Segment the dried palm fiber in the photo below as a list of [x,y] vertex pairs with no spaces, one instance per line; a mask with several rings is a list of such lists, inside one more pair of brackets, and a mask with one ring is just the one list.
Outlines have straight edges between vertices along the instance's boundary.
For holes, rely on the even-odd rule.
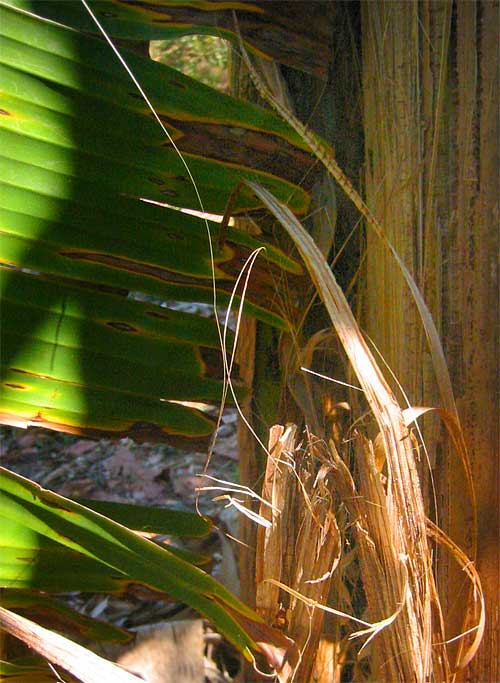
[[[363,34],[363,102],[366,166],[366,195],[370,208],[383,224],[386,235],[414,276],[417,283],[422,287],[426,265],[424,250],[424,229],[431,223],[423,224],[425,199],[422,172],[425,149],[421,121],[419,10],[416,3],[377,3],[362,8]],[[367,230],[367,245],[366,288],[364,306],[367,330],[385,360],[403,386],[413,405],[422,405],[425,390],[426,405],[437,405],[433,381],[429,381],[428,359],[424,349],[419,318],[410,293],[394,264],[394,260],[374,233]],[[434,280],[427,282],[435,298],[440,290],[439,271],[433,269]],[[426,443],[433,454],[436,438],[428,438],[426,429]],[[426,463],[420,469],[420,476],[426,481],[428,468]],[[426,509],[432,505],[424,482],[424,495],[427,499]],[[436,311],[436,301],[431,300],[432,310]]]
[[[436,511],[438,524],[475,560],[477,539],[485,565],[483,582],[492,607],[487,625],[490,666],[471,678],[497,680],[498,663],[498,601],[498,520],[493,531],[491,511],[499,507],[498,462],[491,451],[498,448],[498,177],[498,57],[498,30],[500,13],[497,3],[456,3],[454,16],[452,3],[363,3],[363,84],[367,162],[367,201],[413,274],[434,317],[447,353],[447,362],[459,402],[458,411],[451,390],[441,384],[439,397],[435,393],[430,365],[418,335],[403,332],[413,321],[396,274],[381,246],[368,234],[368,277],[366,319],[367,330],[404,385],[412,404],[441,405],[448,413],[444,416],[452,439],[447,440],[437,424],[425,423],[426,445],[432,461],[437,448],[441,454],[435,473],[440,509]],[[455,562],[457,554],[437,550],[435,562],[448,639],[474,627],[478,600],[468,592],[470,584]],[[480,643],[482,628],[450,645],[449,654],[453,669],[465,666]],[[400,210],[409,204],[413,218]],[[440,375],[448,371],[435,365],[433,371]],[[425,486],[427,468],[420,466]],[[476,503],[474,486],[480,497]],[[497,542],[484,542],[496,536]],[[432,510],[432,494],[428,506]]]
[[[363,111],[365,136],[366,186],[370,209],[383,225],[384,232],[414,276],[417,284],[421,283],[423,263],[422,240],[422,184],[420,171],[422,160],[419,66],[418,9],[416,3],[375,3],[376,7],[362,7],[365,30],[363,34]],[[394,260],[375,233],[368,229],[366,237],[366,287],[364,303],[368,333],[416,406],[422,404],[422,360],[421,325],[410,293],[394,264]],[[378,88],[386,95],[381,99]]]
[[269,622],[282,627],[295,642],[300,652],[299,661],[289,661],[279,674],[280,681],[310,681],[325,613],[314,609],[314,604],[324,605],[327,599],[332,575],[340,558],[340,537],[333,508],[333,494],[325,478],[326,470],[317,472],[312,443],[309,439],[302,445],[297,442],[296,425],[276,426],[270,429],[267,465],[261,498],[269,504],[261,504],[260,514],[269,521],[269,526],[258,528],[256,562],[257,609]]
[[361,333],[344,296],[326,262],[310,237],[290,211],[266,190],[254,183],[250,183],[254,190],[294,239],[329,314],[379,427],[388,467],[388,478],[386,504],[391,519],[397,520],[397,528],[391,533],[391,557],[396,556],[399,566],[397,573],[381,556],[382,578],[388,584],[387,593],[395,598],[389,614],[380,615],[380,619],[388,619],[398,612],[397,618],[387,627],[379,641],[380,661],[384,668],[382,676],[388,680],[415,681],[430,680],[434,667],[443,668],[439,662],[434,661],[432,643],[444,641],[442,632],[433,638],[432,629],[440,626],[432,620],[432,601],[435,595],[426,530],[426,518],[416,469],[412,443],[402,412]]
[[[431,44],[428,31],[428,6],[409,3],[377,3],[362,8],[363,28],[363,112],[366,156],[365,173],[367,204],[383,225],[385,233],[412,274],[439,329],[441,325],[441,292],[442,288],[441,257],[433,197],[442,196],[444,185],[436,170],[440,141],[440,115],[442,107],[442,76],[446,72],[451,12],[451,4],[435,3],[431,12],[439,17]],[[368,230],[364,320],[368,333],[405,390],[412,405],[445,405],[436,388],[433,368],[428,355],[417,310],[392,258],[374,233]],[[433,465],[440,432],[439,420],[425,420],[427,457]],[[427,509],[435,508],[431,471],[427,462],[422,462],[419,470]],[[451,392],[441,381],[441,394]]]

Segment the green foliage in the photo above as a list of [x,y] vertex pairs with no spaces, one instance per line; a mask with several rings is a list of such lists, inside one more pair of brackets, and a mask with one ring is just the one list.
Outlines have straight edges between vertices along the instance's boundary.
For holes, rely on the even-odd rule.
[[[302,273],[299,265],[276,248],[231,228],[219,243],[219,224],[179,212],[186,208],[222,213],[233,190],[244,178],[261,182],[300,213],[307,209],[309,196],[289,175],[291,164],[274,162],[284,145],[301,172],[305,146],[291,128],[272,113],[229,97],[173,69],[126,52],[126,59],[182,153],[196,182],[195,190],[185,166],[107,44],[88,35],[89,20],[80,2],[0,1],[0,169],[2,340],[0,411],[2,422],[24,426],[35,423],[55,429],[94,436],[122,436],[200,446],[207,443],[214,425],[205,413],[181,403],[187,401],[217,402],[223,390],[219,332],[214,321],[171,310],[160,304],[135,301],[130,292],[164,303],[173,300],[213,302],[213,271],[219,303],[226,305],[244,262],[256,247],[267,247],[247,294],[246,310],[283,329],[288,325],[275,298],[275,282],[287,273],[295,277]],[[197,535],[207,530],[206,520],[92,503],[98,512],[44,490],[19,476],[1,471],[0,580],[13,609],[21,603],[35,614],[38,593],[66,590],[121,592],[134,582],[187,603],[206,616],[249,658],[260,642],[283,645],[283,641],[249,609],[198,567],[205,559],[159,547],[128,529],[177,526],[177,532]],[[111,34],[146,40],[158,37],[136,7],[112,1],[91,3],[104,16],[111,3],[117,11],[111,23]],[[262,204],[244,185],[235,205],[235,212],[257,210]],[[208,248],[208,233],[216,247],[212,256]],[[247,156],[257,148],[256,162]]]
[[152,41],[150,48],[151,57],[155,60],[179,70],[185,74],[223,92],[227,92],[229,87],[229,68],[230,48],[227,42],[215,36],[193,35],[165,41]]
[[[125,297],[128,291],[141,292],[161,300],[213,301],[212,269],[216,274],[218,303],[227,304],[244,260],[262,243],[231,228],[211,259],[207,230],[217,245],[219,225],[151,202],[164,202],[199,210],[199,196],[206,210],[223,213],[228,198],[243,176],[258,178],[283,197],[292,196],[296,209],[307,206],[307,195],[284,180],[241,163],[225,164],[200,152],[184,154],[196,182],[196,191],[176,150],[172,148],[109,46],[94,38],[4,6],[1,23],[0,75],[2,80],[0,135],[2,154],[0,161],[2,236],[0,259],[14,270],[0,271],[4,310],[1,411],[4,421],[24,425],[33,421],[49,427],[93,436],[110,435],[182,443],[206,444],[214,425],[203,413],[171,401],[204,401],[215,404],[222,393],[223,360],[216,357],[220,342],[215,323],[173,313],[158,305],[131,304]],[[212,127],[232,135],[252,130],[296,144],[296,135],[272,114],[230,98],[165,66],[127,52],[125,57],[178,144],[209,136]],[[297,273],[301,267],[269,244],[247,295],[247,310],[278,326],[287,326],[272,294],[280,269]],[[250,192],[240,192],[236,210],[256,208],[259,203]],[[29,268],[30,276],[15,271]]]
[[37,590],[62,591],[75,589],[107,592],[124,590],[130,582],[142,584],[160,593],[166,593],[180,601],[190,605],[213,621],[229,639],[248,657],[256,645],[245,628],[239,625],[238,615],[259,625],[260,618],[211,577],[173,553],[141,537],[125,527],[83,506],[43,489],[30,481],[1,468],[0,473],[0,508],[6,522],[0,524],[0,542],[3,550],[0,571],[0,584],[6,587],[33,588]]

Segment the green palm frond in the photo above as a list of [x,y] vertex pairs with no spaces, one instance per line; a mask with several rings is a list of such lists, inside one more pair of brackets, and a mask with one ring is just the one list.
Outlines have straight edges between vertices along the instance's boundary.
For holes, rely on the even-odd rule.
[[[1,421],[19,425],[35,424],[93,436],[112,435],[154,440],[160,438],[201,447],[213,429],[212,421],[192,408],[171,401],[217,403],[222,391],[223,361],[216,356],[220,343],[214,322],[172,312],[157,304],[133,303],[126,294],[137,291],[157,302],[179,300],[213,303],[212,271],[216,279],[218,303],[226,306],[244,262],[262,242],[231,228],[219,246],[219,225],[158,203],[199,210],[220,213],[242,178],[258,179],[300,213],[307,209],[308,193],[295,184],[308,157],[298,136],[274,114],[231,98],[164,66],[130,53],[125,57],[185,157],[197,186],[195,190],[185,167],[108,45],[93,37],[14,8],[12,3],[28,8],[29,3],[3,2],[1,8],[0,95],[0,162],[2,242],[0,249],[1,276],[3,333]],[[257,262],[246,298],[247,311],[281,328],[288,326],[274,291],[283,274],[299,278],[301,266],[268,243],[265,254]],[[235,212],[256,210],[260,202],[244,188],[235,203]],[[215,246],[211,258],[207,228]],[[278,177],[273,166],[288,177]]]

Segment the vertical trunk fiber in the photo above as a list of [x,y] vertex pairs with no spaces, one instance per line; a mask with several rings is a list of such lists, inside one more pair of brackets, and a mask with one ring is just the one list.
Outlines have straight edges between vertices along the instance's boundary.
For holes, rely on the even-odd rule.
[[[363,86],[367,196],[373,212],[380,220],[388,237],[417,281],[421,280],[421,194],[421,137],[418,68],[419,53],[417,4],[413,3],[377,3],[363,3]],[[369,333],[412,401],[420,403],[422,382],[418,319],[411,295],[395,265],[394,260],[374,233],[367,230],[367,271],[366,304]]]
[[[500,679],[498,668],[499,492],[499,445],[498,303],[499,203],[498,57],[499,3],[399,3],[365,2],[363,7],[363,57],[367,199],[424,293],[441,333],[471,460],[477,496],[477,564],[486,594],[487,616],[485,636],[477,657],[462,675],[469,681],[492,681]],[[366,321],[369,333],[397,375],[412,403],[439,406],[428,356],[416,314],[397,269],[374,238],[368,236]],[[438,523],[471,556],[476,546],[474,515],[462,463],[445,438],[425,426],[426,441],[434,468]],[[465,602],[470,589],[461,570],[443,549],[438,550],[437,568],[448,639],[460,634],[463,626]],[[451,663],[459,656],[463,641],[450,647]]]
[[[499,277],[498,273],[500,172],[499,165],[499,55],[500,5],[496,2],[471,3],[457,3],[457,56],[456,73],[458,93],[454,144],[457,154],[455,201],[447,251],[450,257],[446,287],[450,313],[444,333],[449,347],[455,351],[451,359],[451,368],[457,384],[457,398],[472,457],[472,466],[477,495],[478,518],[477,563],[486,597],[487,613],[486,631],[479,654],[463,676],[463,680],[476,681],[499,680],[499,595],[500,557],[499,490],[500,480],[499,387]],[[458,477],[456,463],[446,453],[440,479],[454,483]],[[443,511],[448,510],[451,533],[458,534],[456,508],[460,508],[459,500],[446,500]],[[456,586],[446,585],[452,607],[457,599]]]

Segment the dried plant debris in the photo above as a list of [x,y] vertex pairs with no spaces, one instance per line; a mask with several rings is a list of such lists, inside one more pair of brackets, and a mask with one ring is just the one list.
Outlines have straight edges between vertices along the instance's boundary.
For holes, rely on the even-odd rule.
[[271,522],[269,527],[260,526],[258,530],[256,566],[257,608],[273,625],[283,628],[296,643],[301,654],[298,662],[288,662],[280,673],[280,679],[310,680],[325,613],[314,609],[315,604],[324,605],[328,597],[331,579],[340,558],[341,541],[334,511],[332,493],[325,479],[326,469],[318,467],[310,441],[304,446],[296,443],[296,426],[288,425],[286,429],[280,426],[273,427],[270,434],[268,458],[262,497],[269,505],[261,504],[260,514]]
[[[423,611],[411,589],[416,557],[401,551],[401,520],[388,478],[380,472],[373,443],[359,432],[355,433],[341,456],[332,439],[329,444],[306,432],[299,441],[296,425],[276,426],[270,430],[268,457],[259,515],[269,524],[260,524],[257,532],[256,593],[257,608],[267,621],[293,639],[299,650],[298,658],[286,662],[277,676],[281,682],[331,679],[350,668],[356,679],[411,680],[400,677],[404,667],[410,667],[412,655],[409,649],[415,637],[427,638],[432,659],[428,664],[436,680],[451,680],[452,675],[443,634],[444,628],[437,591],[433,582],[430,552],[425,563],[432,612],[426,624],[415,619]],[[472,634],[478,642],[485,622],[479,577],[464,555],[431,521],[426,519],[426,536],[446,547],[468,575],[476,596],[479,624]],[[472,657],[475,649],[471,646],[467,656]]]
[[[295,242],[339,339],[370,413],[378,436],[373,443],[361,435],[354,440],[354,453],[361,479],[355,482],[342,459],[335,456],[336,448],[332,441],[329,457],[344,474],[345,508],[352,511],[352,521],[355,525],[354,536],[359,547],[360,574],[367,600],[369,616],[364,634],[373,639],[377,635],[377,647],[371,657],[372,674],[386,680],[450,680],[451,671],[464,666],[477,650],[484,623],[484,606],[479,578],[470,576],[473,587],[467,604],[465,626],[458,639],[474,633],[472,643],[466,640],[455,663],[449,664],[443,621],[433,573],[431,544],[418,469],[418,449],[407,424],[408,420],[360,329],[343,292],[325,259],[310,236],[289,209],[264,188],[255,183],[248,183]],[[463,435],[451,406],[442,417],[451,416],[451,427],[445,421],[460,457],[468,462],[463,445]],[[375,462],[386,469],[387,475],[384,486]],[[433,344],[443,353],[438,338],[432,337]],[[424,324],[430,322],[422,315]]]

